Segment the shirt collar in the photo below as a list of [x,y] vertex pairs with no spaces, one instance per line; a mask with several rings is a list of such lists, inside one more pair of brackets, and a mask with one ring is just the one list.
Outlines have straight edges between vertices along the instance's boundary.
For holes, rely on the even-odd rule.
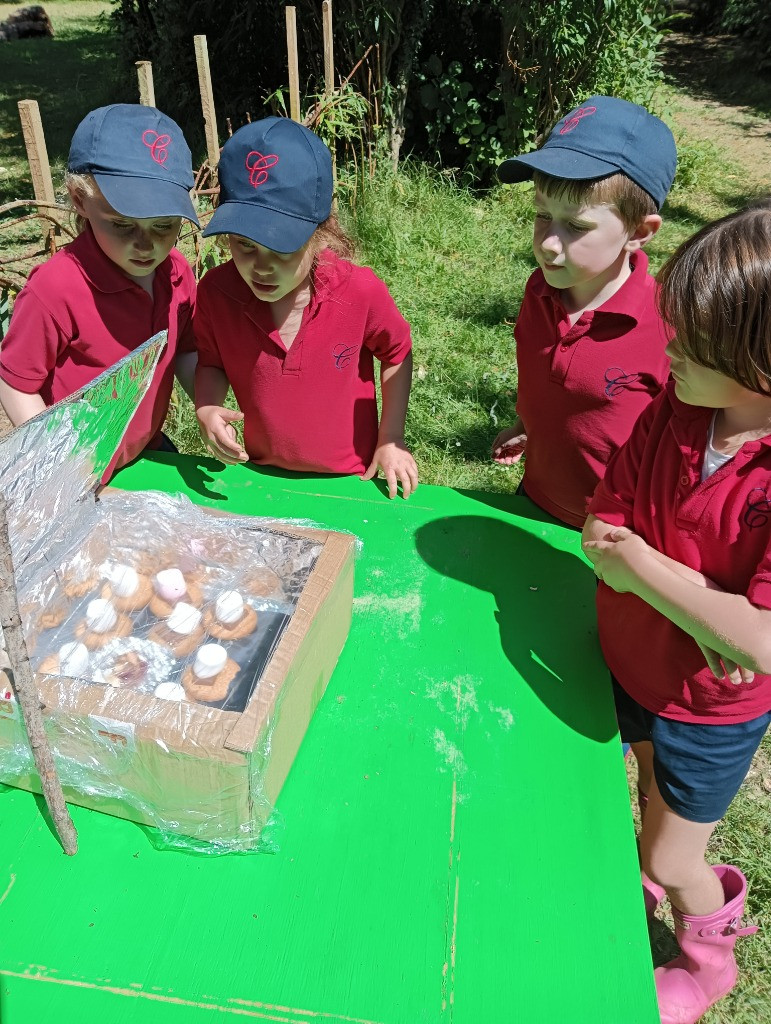
[[[628,317],[636,323],[640,320],[642,311],[649,307],[648,258],[644,250],[640,249],[630,254],[631,273],[622,286],[601,306],[594,310],[589,311],[593,316],[608,314]],[[562,307],[560,291],[547,283],[542,271],[538,269],[533,284],[534,294],[539,297],[548,296]]]
[[[83,274],[94,288],[104,293],[117,293],[137,286],[137,282],[121,271],[105,254],[97,243],[90,226],[86,226],[85,230],[66,246],[65,251],[79,266]],[[156,279],[167,277],[174,286],[181,280],[181,271],[175,267],[170,254],[155,270]]]
[[[666,385],[665,392],[672,409],[674,417],[681,422],[688,424],[697,424],[708,434],[710,425],[715,409],[690,405],[681,401],[675,394],[675,382],[671,380]],[[763,447],[771,447],[771,434],[752,441],[745,442],[741,449],[749,452],[756,451]]]

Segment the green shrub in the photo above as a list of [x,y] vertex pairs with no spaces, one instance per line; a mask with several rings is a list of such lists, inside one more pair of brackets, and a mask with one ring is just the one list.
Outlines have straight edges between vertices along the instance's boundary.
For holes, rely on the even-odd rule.
[[[385,151],[395,165],[404,142],[410,152],[440,166],[458,168],[473,181],[486,177],[506,152],[530,147],[563,113],[595,91],[646,103],[658,79],[657,51],[667,0],[557,0],[525,5],[518,0],[335,0],[335,51],[338,79],[352,75],[349,84],[362,98],[364,129],[359,143],[368,162]],[[133,76],[136,59],[153,61],[157,103],[185,125],[200,125],[200,107],[192,35],[206,35],[219,121],[229,116],[237,128],[248,116],[264,116],[266,101],[281,108],[287,76],[284,7],[273,0],[113,0],[112,20],[117,34],[125,74]],[[323,91],[322,35],[318,0],[296,0],[301,90],[314,98]]]

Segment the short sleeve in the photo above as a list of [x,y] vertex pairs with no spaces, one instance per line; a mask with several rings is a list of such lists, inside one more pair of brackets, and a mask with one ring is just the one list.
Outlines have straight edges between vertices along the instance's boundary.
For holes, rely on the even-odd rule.
[[[765,553],[750,582],[746,595],[748,600],[754,605],[761,608],[771,609],[771,529],[768,531],[768,544]],[[771,521],[768,526],[771,527]]]
[[198,289],[194,314],[192,320],[195,347],[198,354],[198,367],[206,366],[224,369],[223,363],[216,338],[216,333],[213,326],[212,293],[213,289],[206,284],[206,277],[204,277]]
[[400,364],[411,353],[412,345],[410,326],[399,311],[386,285],[371,271],[366,271],[369,277],[367,284],[369,296],[368,311],[365,329],[364,343],[379,361],[391,364]]
[[194,274],[188,262],[183,255],[181,268],[182,278],[181,284],[179,329],[176,354],[184,354],[196,352],[196,345],[194,329],[194,319],[196,304],[196,283]]
[[635,498],[641,463],[652,425],[661,401],[666,399],[666,394],[662,393],[645,409],[636,422],[629,439],[615,452],[608,463],[604,477],[599,483],[587,507],[588,513],[611,525],[632,528]]
[[21,392],[32,394],[39,392],[57,365],[58,354],[70,339],[28,283],[16,298],[10,325],[0,350],[0,376],[7,384]]

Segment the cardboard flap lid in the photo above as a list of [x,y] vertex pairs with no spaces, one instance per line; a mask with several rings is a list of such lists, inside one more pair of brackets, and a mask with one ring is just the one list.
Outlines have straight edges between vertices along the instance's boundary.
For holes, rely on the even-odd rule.
[[78,508],[97,486],[117,449],[139,404],[147,392],[160,355],[166,344],[167,332],[163,331],[151,338],[82,388],[21,425],[0,442],[0,491],[5,499],[10,541],[16,571],[28,570],[53,547],[55,536],[66,534],[66,522],[78,514]]

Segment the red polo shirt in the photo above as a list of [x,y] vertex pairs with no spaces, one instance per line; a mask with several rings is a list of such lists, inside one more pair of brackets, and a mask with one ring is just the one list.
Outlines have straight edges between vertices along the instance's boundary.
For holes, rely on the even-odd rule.
[[[675,396],[673,383],[641,415],[629,440],[612,461],[589,506],[589,511],[607,523],[629,527],[656,549],[706,575],[728,592],[745,595],[756,607],[771,608],[771,436],[744,444],[737,454],[702,483],[700,475],[713,410],[685,405]],[[771,709],[771,676],[756,674],[752,685],[737,685],[715,679],[705,665],[703,655],[692,638],[634,594],[619,594],[600,582],[597,597],[600,639],[608,666],[627,692],[641,705],[664,717],[706,724],[748,722]]]
[[251,461],[301,471],[360,474],[368,468],[377,445],[378,421],[373,357],[390,364],[402,363],[411,350],[410,330],[382,281],[368,268],[356,266],[326,250],[315,273],[313,294],[295,341],[287,351],[272,321],[270,304],[256,298],[231,261],[206,273],[199,287],[195,324],[200,366],[215,366],[224,370],[244,417],[244,444]]
[[632,273],[619,290],[598,309],[585,311],[571,327],[558,290],[548,285],[540,268],[530,276],[515,329],[518,382],[517,412],[526,427],[527,441],[523,482],[529,498],[552,515],[571,526],[581,527],[586,519],[586,505],[613,454],[628,437],[636,419],[665,384],[669,374],[669,362],[663,351],[670,336],[656,310],[654,299],[655,280],[647,273],[648,258],[641,250],[631,256]]
[[168,330],[168,343],[161,356],[148,392],[138,408],[106,476],[139,455],[144,448],[158,445],[173,386],[175,357],[178,353],[195,351],[191,320],[195,301],[195,278],[184,256],[176,249],[155,271],[152,297],[106,257],[88,229],[46,262],[34,269],[15,302],[11,323],[0,352],[0,377],[12,387],[27,394],[39,393],[47,406],[70,395],[161,330]]

